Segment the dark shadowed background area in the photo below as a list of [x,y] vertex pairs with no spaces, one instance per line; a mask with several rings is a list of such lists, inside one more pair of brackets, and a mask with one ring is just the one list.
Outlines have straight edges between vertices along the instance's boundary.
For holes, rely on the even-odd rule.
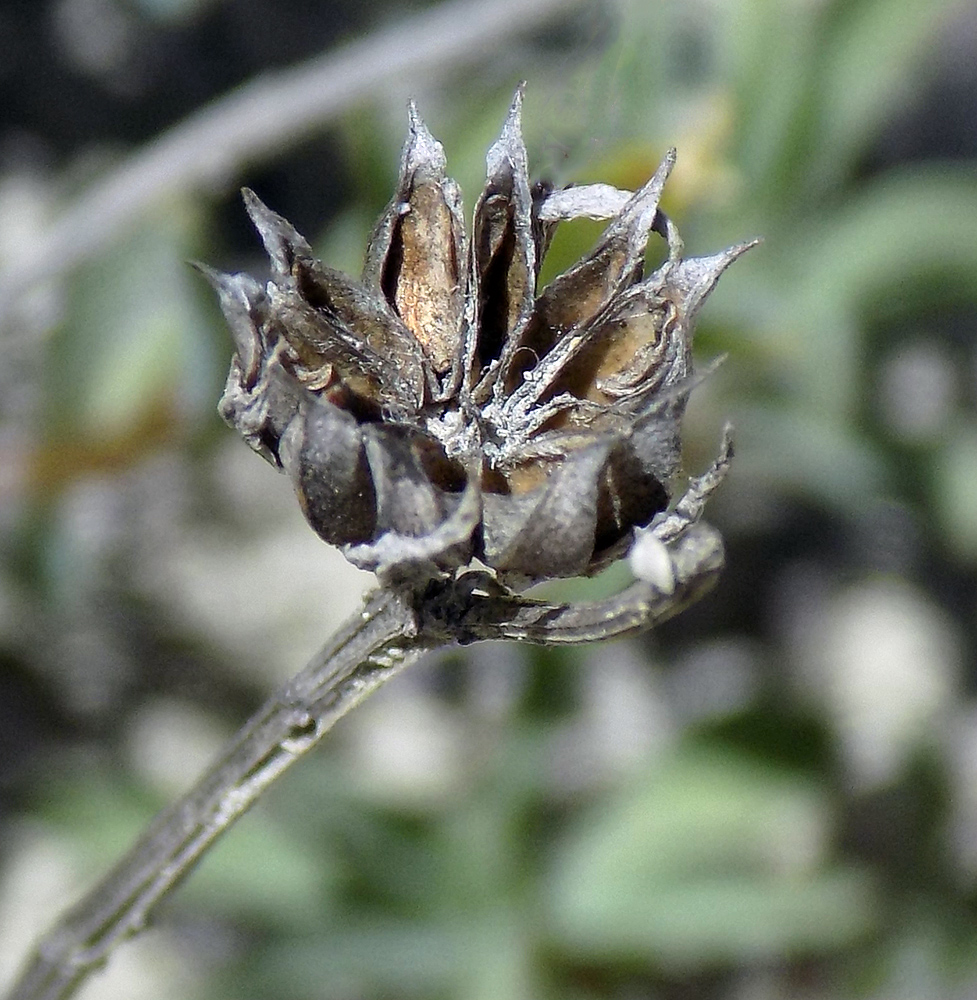
[[[371,583],[308,530],[288,487],[214,413],[232,346],[211,294],[186,260],[260,274],[265,266],[236,190],[245,183],[305,233],[329,265],[357,272],[370,227],[391,192],[413,95],[471,205],[515,84],[526,79],[525,133],[536,178],[638,187],[672,144],[679,156],[664,202],[694,254],[762,235],[766,241],[726,274],[700,318],[697,357],[728,359],[697,391],[686,422],[686,468],[694,473],[713,457],[724,417],[736,425],[737,461],[709,516],[728,538],[728,569],[714,594],[652,635],[566,654],[499,644],[442,656],[400,677],[361,708],[251,812],[165,905],[153,930],[124,948],[82,994],[89,1000],[387,1000],[792,1000],[962,998],[977,992],[977,4],[939,0],[536,0],[439,5],[351,0],[2,0],[0,21],[0,984],[9,981],[33,939],[192,779],[272,687],[301,667]],[[601,227],[576,221],[557,234],[543,280],[590,247]],[[623,564],[601,579],[561,584],[565,597],[607,592],[628,580]]]

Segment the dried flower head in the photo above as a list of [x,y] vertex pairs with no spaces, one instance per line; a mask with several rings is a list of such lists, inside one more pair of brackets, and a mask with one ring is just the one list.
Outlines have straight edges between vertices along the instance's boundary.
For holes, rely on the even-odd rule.
[[[458,186],[445,174],[445,154],[412,107],[397,190],[370,239],[363,277],[359,282],[318,262],[305,239],[247,190],[245,203],[272,261],[266,288],[247,275],[206,272],[216,287],[237,347],[219,410],[257,452],[289,475],[308,521],[324,540],[339,545],[354,564],[396,577],[430,576],[452,571],[476,558],[512,584],[592,572],[624,553],[638,528],[665,508],[680,459],[680,419],[693,382],[690,347],[696,312],[723,271],[749,244],[704,257],[685,257],[677,230],[657,205],[676,158],[672,150],[648,183],[632,195],[601,184],[558,190],[530,183],[520,121],[522,92],[519,88],[499,138],[487,155],[487,180],[476,204],[471,236],[466,235]],[[536,293],[540,264],[557,222],[583,216],[611,220],[591,254]],[[643,274],[646,243],[654,231],[667,241],[668,259],[647,278]]]

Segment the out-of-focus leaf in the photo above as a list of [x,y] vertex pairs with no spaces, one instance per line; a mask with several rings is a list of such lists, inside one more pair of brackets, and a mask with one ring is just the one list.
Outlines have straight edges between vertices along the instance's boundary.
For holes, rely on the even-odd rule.
[[794,5],[769,1],[756,3],[733,3],[721,8],[724,15],[714,34],[733,73],[738,114],[735,131],[735,157],[746,178],[749,191],[761,191],[760,203],[776,214],[793,185],[793,161],[805,144],[804,130],[810,124],[811,81],[818,56],[820,6],[812,4]]
[[761,192],[761,204],[776,214],[799,204],[810,204],[848,176],[854,160],[876,136],[891,114],[903,104],[920,74],[920,68],[953,4],[947,0],[922,5],[914,0],[857,0],[832,4],[742,3],[727,5],[725,27],[715,35],[735,67],[740,119],[737,131],[737,159],[745,171],[750,188]]
[[[320,917],[331,903],[340,874],[339,862],[321,845],[312,846],[276,823],[258,807],[210,851],[175,898],[176,906],[188,901],[198,911],[259,921],[264,926],[294,929]],[[93,773],[76,774],[71,784],[50,793],[50,801],[57,804],[52,819],[70,829],[93,874],[126,852],[162,804],[134,788],[111,784]]]
[[192,254],[198,222],[196,209],[185,202],[164,207],[139,222],[128,237],[76,272],[72,277],[65,325],[52,342],[48,363],[49,425],[69,437],[100,440],[123,436],[160,407],[175,419],[210,408],[216,377],[212,341],[201,333],[208,327],[199,304],[202,300],[197,278],[185,262]]
[[166,23],[181,22],[189,20],[196,15],[208,4],[209,0],[136,0],[133,6],[141,10],[147,16],[155,20]]
[[544,904],[554,942],[580,958],[621,959],[638,958],[667,965],[745,961],[778,954],[811,952],[849,944],[869,929],[874,918],[872,896],[865,878],[855,871],[827,865],[828,802],[805,781],[732,755],[684,751],[643,782],[602,802],[571,829],[555,854]]
[[938,515],[952,551],[959,557],[969,560],[977,559],[977,424],[971,421],[960,427],[945,444],[934,452],[932,464],[935,503]]
[[[799,234],[782,229],[765,234],[762,263],[768,272],[756,285],[757,322],[749,335],[754,342],[768,344],[772,357],[776,356],[794,403],[833,415],[837,419],[850,419],[857,412],[864,387],[861,380],[861,320],[869,316],[875,323],[898,314],[910,302],[944,305],[977,297],[977,181],[970,170],[941,166],[890,173],[867,187],[830,215],[809,223]],[[745,306],[743,275],[731,272],[725,299],[717,295],[717,309],[727,301],[739,315]]]
[[798,410],[757,405],[738,408],[734,415],[738,452],[734,477],[750,484],[751,491],[773,490],[778,493],[795,493],[810,499],[817,499],[834,508],[845,510],[858,510],[865,497],[883,491],[888,483],[888,473],[881,455],[875,452],[867,440],[860,438],[850,425],[826,415],[807,414]]
[[475,1000],[527,1000],[534,995],[528,987],[533,939],[518,914],[501,912],[475,918],[458,915],[446,923],[375,917],[364,924],[352,921],[340,926],[328,926],[316,935],[270,947],[244,969],[249,987],[268,989],[276,995],[295,997],[395,995],[401,997],[449,996]]
[[865,188],[830,215],[809,226],[801,239],[779,242],[787,256],[784,264],[794,272],[797,305],[802,309],[815,308],[820,300],[833,299],[850,309],[871,307],[887,294],[897,293],[910,281],[923,286],[926,279],[940,276],[941,285],[932,294],[944,300],[948,291],[972,300],[977,294],[977,178],[972,168],[940,164],[890,172]]
[[828,5],[832,19],[830,43],[824,47],[817,80],[820,104],[806,177],[818,191],[843,179],[852,162],[878,134],[881,127],[912,95],[914,84],[918,84],[921,66],[931,51],[936,34],[954,7],[960,7],[956,0],[859,0]]

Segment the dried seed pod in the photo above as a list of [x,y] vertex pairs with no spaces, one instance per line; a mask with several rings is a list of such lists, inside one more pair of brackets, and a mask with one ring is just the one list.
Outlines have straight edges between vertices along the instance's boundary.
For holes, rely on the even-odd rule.
[[[446,175],[444,151],[412,108],[397,190],[372,235],[361,282],[327,268],[314,258],[308,244],[287,222],[245,191],[246,205],[272,261],[266,289],[245,275],[224,275],[202,268],[217,289],[236,349],[220,411],[254,449],[289,475],[308,521],[324,540],[340,545],[355,564],[397,577],[424,577],[452,571],[477,557],[511,584],[592,572],[623,553],[635,533],[668,505],[669,484],[680,466],[680,421],[693,379],[691,345],[695,314],[725,268],[752,244],[742,244],[704,258],[687,258],[675,227],[659,209],[659,197],[676,160],[672,150],[648,183],[633,195],[602,184],[556,191],[531,182],[521,133],[521,87],[487,159],[487,180],[475,206],[471,244],[467,243],[457,185]],[[594,251],[536,295],[538,269],[556,223],[581,216],[611,220]],[[643,277],[645,246],[653,231],[667,239],[668,257],[654,273]]]

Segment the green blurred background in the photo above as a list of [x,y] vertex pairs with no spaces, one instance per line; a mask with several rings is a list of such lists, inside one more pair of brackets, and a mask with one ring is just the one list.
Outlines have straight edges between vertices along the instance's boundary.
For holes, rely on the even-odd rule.
[[[515,83],[528,80],[524,123],[535,177],[637,187],[672,144],[680,153],[664,202],[694,254],[760,235],[766,241],[728,272],[700,317],[698,358],[729,357],[697,392],[686,421],[686,465],[696,472],[712,458],[726,416],[736,425],[735,468],[709,512],[728,540],[729,566],[718,588],[696,608],[644,638],[562,653],[498,644],[442,655],[390,683],[268,794],[165,905],[152,931],[124,948],[82,994],[89,999],[780,1000],[963,998],[977,996],[977,171],[977,4],[934,0],[699,0],[565,2],[526,32],[514,21],[497,40],[346,100],[327,124],[192,183],[160,186],[101,243],[99,211],[78,227],[74,267],[37,256],[53,226],[165,131],[237,86],[425,13],[425,4],[242,0],[4,0],[0,11],[0,637],[0,982],[9,980],[35,934],[119,855],[156,810],[177,795],[275,684],[300,668],[371,584],[307,529],[287,485],[215,417],[231,343],[209,292],[185,260],[261,274],[264,264],[236,192],[245,182],[308,236],[329,264],[356,272],[371,224],[392,190],[410,95],[443,145],[470,207]],[[560,230],[545,272],[551,275],[588,249],[600,227],[580,221]],[[562,586],[574,598],[625,582],[622,566],[605,579]]]

